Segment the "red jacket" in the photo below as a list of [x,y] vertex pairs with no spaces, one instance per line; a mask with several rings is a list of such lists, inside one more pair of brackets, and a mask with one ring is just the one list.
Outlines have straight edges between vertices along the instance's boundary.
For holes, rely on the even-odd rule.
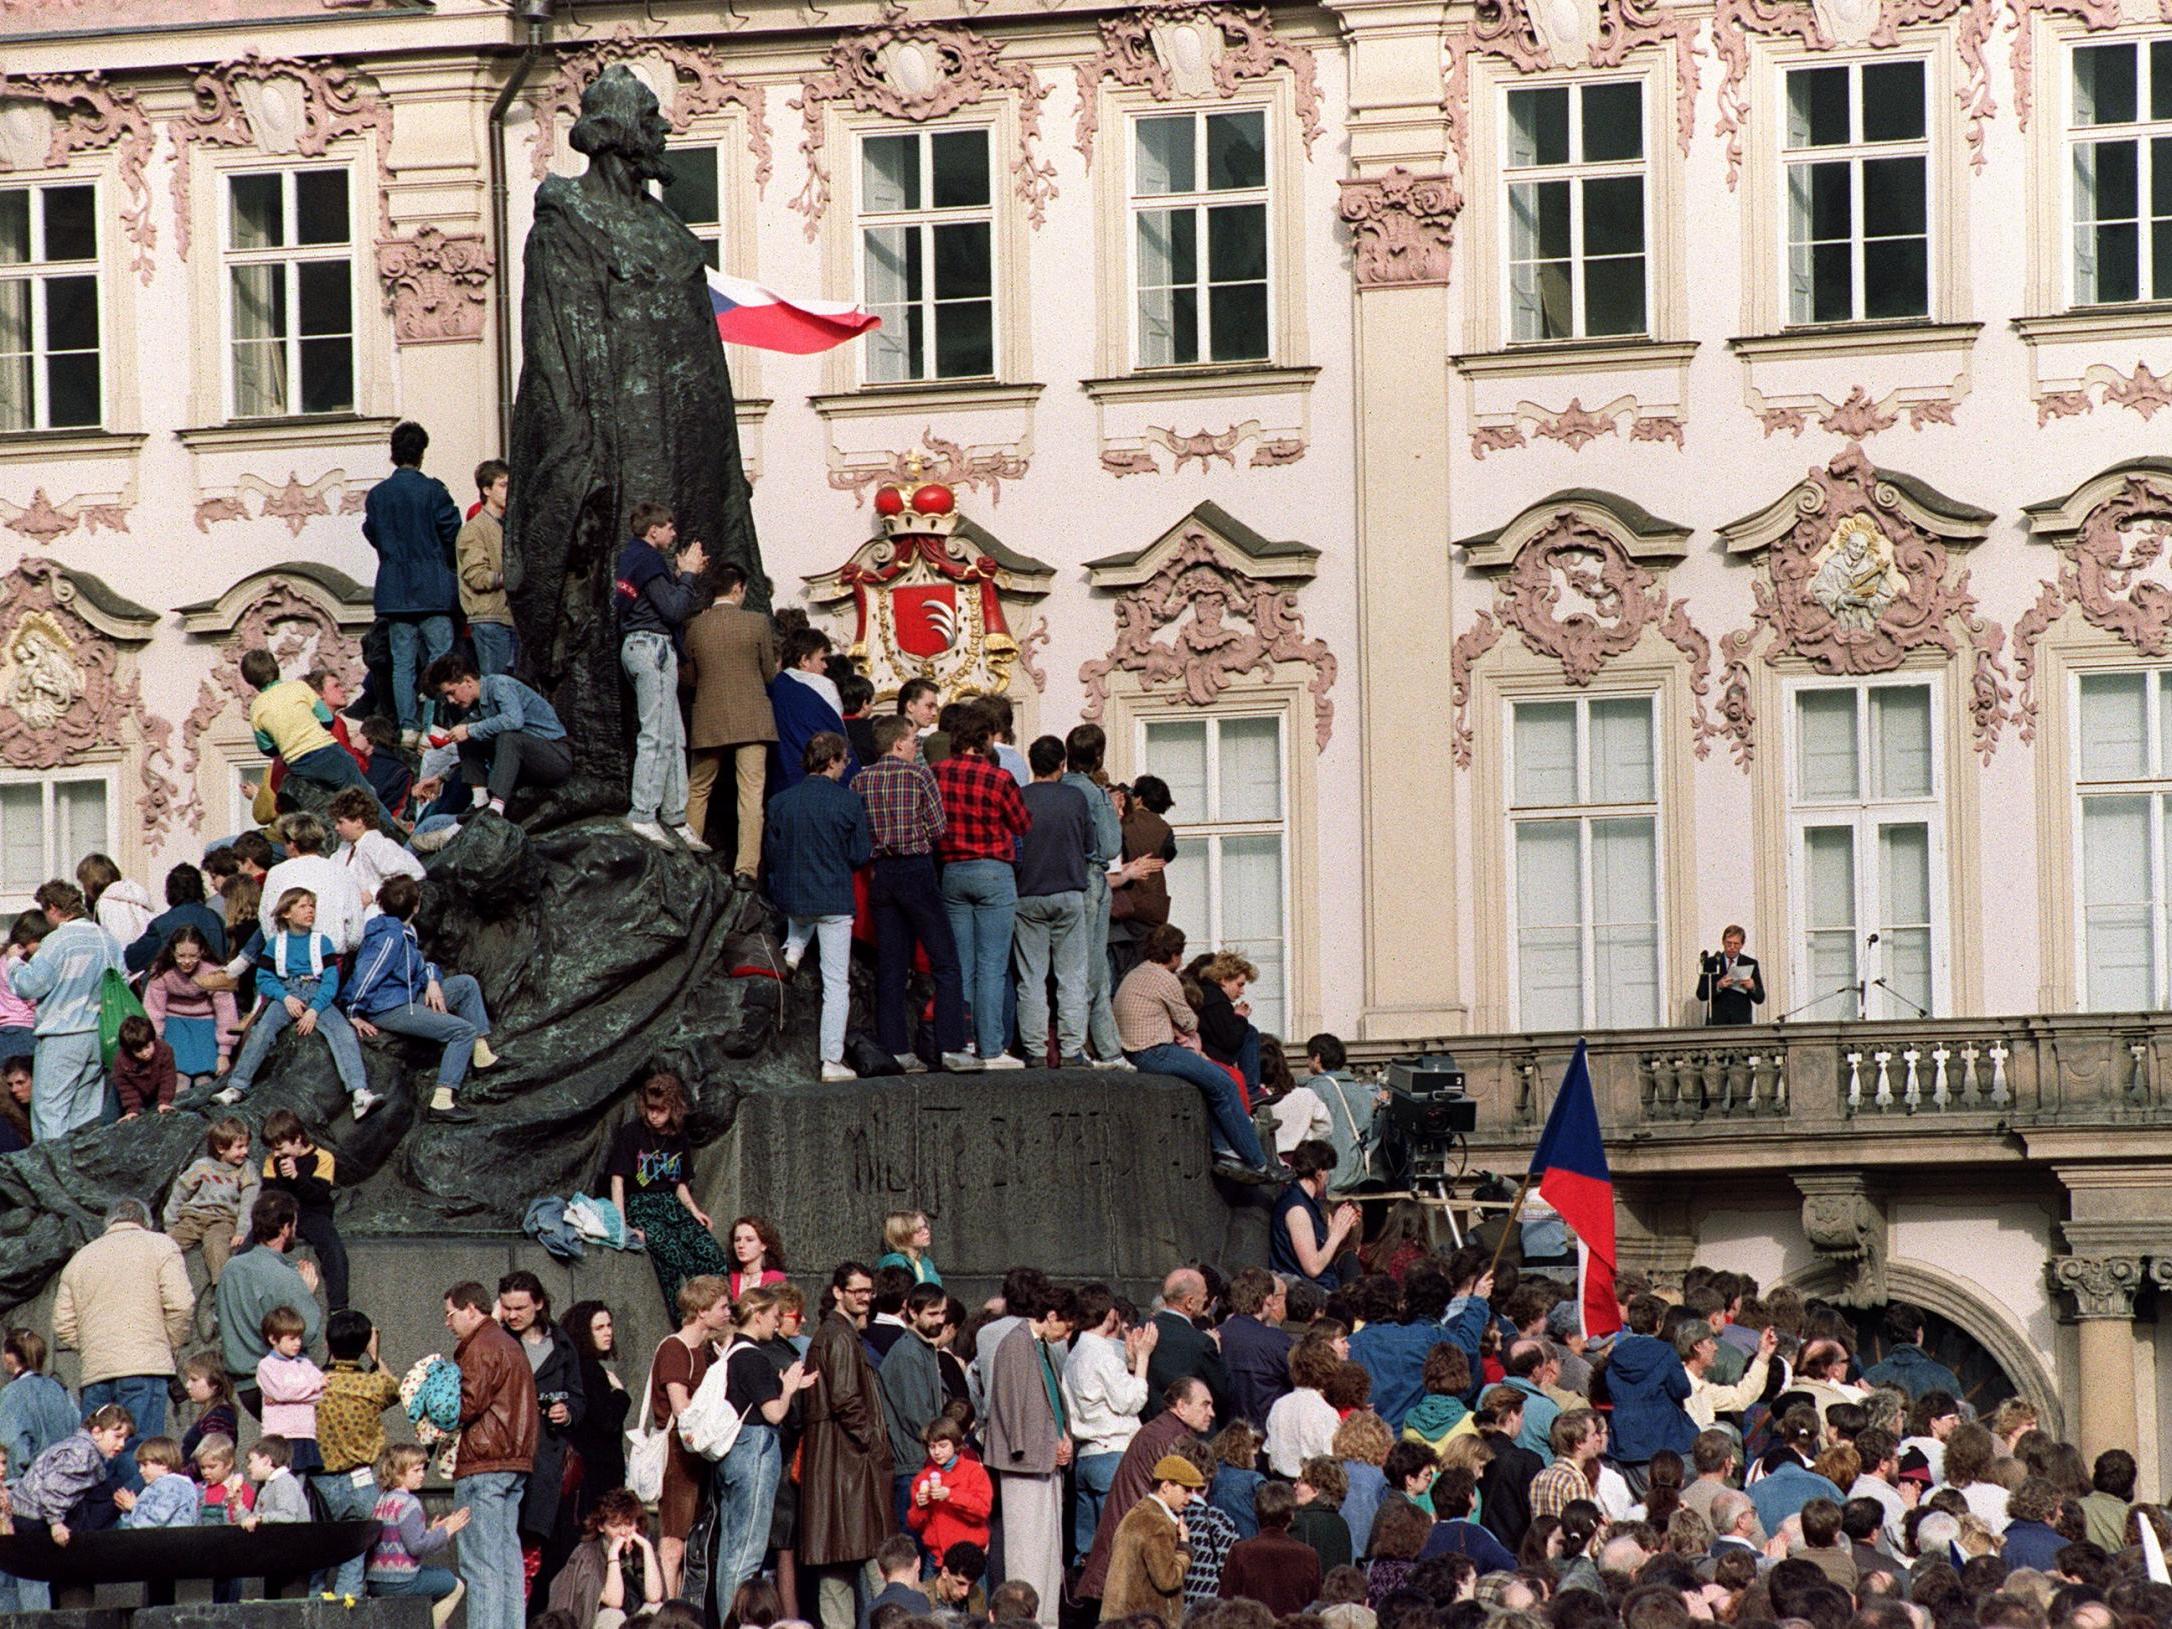
[[[969,1542],[986,1549],[989,1542],[993,1492],[990,1475],[979,1461],[962,1453],[947,1467],[936,1467],[931,1461],[914,1477],[906,1514],[910,1528],[939,1560],[954,1543]],[[917,1496],[930,1477],[939,1475],[950,1496],[945,1500],[922,1505]]]

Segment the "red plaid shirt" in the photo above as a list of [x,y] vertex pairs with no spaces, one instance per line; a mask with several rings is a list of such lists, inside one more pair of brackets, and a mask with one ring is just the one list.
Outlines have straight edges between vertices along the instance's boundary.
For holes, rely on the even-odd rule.
[[928,855],[944,830],[945,817],[932,774],[923,765],[887,756],[862,769],[851,785],[867,806],[875,856],[881,857]]
[[934,769],[946,823],[937,850],[944,862],[990,859],[1012,862],[1016,856],[1016,839],[1030,830],[1032,822],[1010,772],[978,754],[954,754],[942,760]]

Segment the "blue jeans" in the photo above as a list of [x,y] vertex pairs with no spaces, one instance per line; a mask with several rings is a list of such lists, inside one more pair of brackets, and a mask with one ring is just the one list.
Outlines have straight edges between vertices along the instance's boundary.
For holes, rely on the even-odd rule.
[[522,1629],[524,1618],[524,1572],[518,1520],[526,1479],[522,1472],[486,1472],[455,1479],[455,1507],[470,1511],[469,1525],[457,1540],[460,1564],[469,1592],[466,1604],[468,1629]]
[[[253,1085],[254,1076],[262,1066],[278,1035],[295,1022],[282,1001],[268,1001],[250,1030],[228,1080],[228,1087],[245,1095]],[[343,1085],[350,1095],[365,1088],[367,1081],[360,1044],[345,1014],[333,1006],[319,1012],[315,1032],[324,1039]],[[288,990],[308,1004],[320,981],[312,977],[286,979]]]
[[447,1011],[440,1013],[419,1002],[365,1015],[371,1024],[390,1033],[438,1043],[443,1046],[438,1073],[438,1084],[452,1088],[461,1085],[471,1063],[475,1039],[489,1034],[490,1025],[476,978],[464,973],[447,976],[441,984]]
[[36,1037],[33,1062],[32,1139],[39,1142],[65,1137],[76,1130],[99,1122],[106,1094],[99,1033],[92,1031],[47,1034]]
[[1091,1550],[1101,1514],[1112,1488],[1115,1475],[1123,1456],[1121,1451],[1082,1455],[1076,1461],[1073,1543],[1075,1556],[1083,1559]]
[[669,828],[685,825],[688,793],[686,746],[679,707],[676,653],[671,638],[663,633],[636,631],[622,637],[621,662],[633,685],[639,729],[632,775],[629,818],[637,822],[661,822]]
[[1086,902],[1086,962],[1088,1009],[1088,1038],[1094,1056],[1107,1062],[1121,1055],[1121,1044],[1113,1013],[1113,991],[1108,945],[1113,900],[1104,869],[1090,864]]
[[113,1402],[127,1409],[135,1424],[135,1430],[120,1454],[110,1463],[109,1472],[119,1484],[135,1489],[141,1486],[134,1456],[136,1445],[146,1439],[164,1435],[168,1403],[167,1377],[151,1375],[122,1376],[86,1384],[81,1391],[81,1413],[86,1422],[97,1409]]
[[1163,1044],[1125,1054],[1140,1071],[1169,1075],[1189,1082],[1200,1088],[1210,1116],[1210,1135],[1218,1157],[1232,1157],[1250,1168],[1264,1168],[1267,1162],[1250,1115],[1246,1112],[1237,1084],[1225,1069],[1201,1055],[1173,1044]]
[[713,1485],[717,1506],[715,1563],[712,1572],[713,1598],[727,1609],[740,1586],[758,1572],[769,1541],[772,1512],[781,1477],[781,1446],[776,1430],[749,1417],[727,1455],[716,1466]]
[[964,1040],[962,984],[955,946],[942,904],[931,858],[922,855],[878,857],[874,860],[869,895],[877,938],[876,1018],[880,1044],[893,1055],[906,1053],[910,1040],[907,1006],[907,986],[914,940],[926,949],[935,990],[935,1033],[938,1052],[959,1052]]
[[373,1596],[388,1598],[419,1597],[435,1602],[451,1594],[459,1581],[453,1572],[445,1568],[424,1565],[418,1568],[410,1577],[396,1581],[384,1580],[369,1582],[368,1593]]
[[1014,868],[1010,863],[992,858],[948,863],[941,870],[941,893],[960,964],[961,986],[969,999],[980,1056],[984,1059],[1001,1054],[1007,1046],[1003,993],[1010,971],[1012,935],[1017,899]]
[[453,624],[449,614],[386,617],[393,659],[394,699],[402,731],[420,729],[423,715],[418,693],[421,669],[450,651],[453,640]]
[[[367,1519],[373,1515],[378,1493],[373,1472],[368,1466],[349,1471],[311,1473],[306,1479],[323,1500],[329,1520]],[[333,1568],[323,1586],[335,1595],[359,1597],[364,1595],[366,1551]],[[313,1586],[326,1576],[321,1574],[313,1576]]]
[[480,675],[487,676],[511,673],[515,664],[518,646],[514,628],[510,624],[470,621],[469,630]]
[[1085,894],[1079,890],[1046,895],[1029,895],[1018,900],[1014,926],[1017,952],[1017,1025],[1027,1062],[1037,1066],[1046,1053],[1048,1024],[1047,983],[1052,970],[1056,981],[1056,1028],[1059,1058],[1069,1058],[1085,1050],[1088,1023],[1086,917]]

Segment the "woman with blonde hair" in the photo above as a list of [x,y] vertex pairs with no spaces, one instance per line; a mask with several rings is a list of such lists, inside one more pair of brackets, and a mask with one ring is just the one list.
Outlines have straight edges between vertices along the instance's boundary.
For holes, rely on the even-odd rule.
[[932,1239],[932,1230],[927,1214],[917,1210],[890,1212],[884,1223],[885,1253],[878,1258],[875,1265],[877,1272],[886,1267],[901,1267],[913,1274],[915,1284],[942,1285],[941,1276],[927,1251]]
[[1247,1102],[1257,1101],[1260,1093],[1260,1033],[1250,1021],[1251,1006],[1244,998],[1247,984],[1258,976],[1256,967],[1242,956],[1225,950],[1208,958],[1200,970],[1201,999],[1198,1010],[1198,1031],[1204,1054],[1215,1063],[1240,1072]]
[[[661,1342],[652,1361],[643,1403],[650,1429],[671,1429],[700,1387],[714,1359],[714,1344],[730,1329],[733,1310],[723,1276],[702,1274],[686,1279],[675,1294],[680,1327]],[[703,1489],[711,1477],[712,1467],[685,1446],[672,1428],[658,1501],[658,1556],[666,1596],[678,1594],[686,1541],[692,1528]]]
[[76,879],[94,919],[125,947],[143,935],[157,912],[146,890],[138,883],[124,877],[113,858],[96,851],[82,858],[76,869]]
[[1369,1409],[1360,1409],[1345,1418],[1335,1432],[1329,1452],[1341,1462],[1350,1486],[1340,1510],[1351,1533],[1353,1554],[1367,1555],[1373,1521],[1389,1488],[1382,1467],[1394,1440],[1383,1418]]

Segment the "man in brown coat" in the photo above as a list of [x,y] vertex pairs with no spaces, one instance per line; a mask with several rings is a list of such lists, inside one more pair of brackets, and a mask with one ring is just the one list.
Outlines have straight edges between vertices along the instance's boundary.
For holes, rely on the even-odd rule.
[[533,1372],[519,1343],[492,1317],[492,1298],[479,1282],[455,1284],[445,1295],[445,1324],[457,1341],[455,1360],[460,1372],[460,1438],[454,1472],[454,1504],[469,1513],[469,1527],[461,1539],[460,1562],[468,1590],[467,1619],[470,1629],[521,1629],[525,1586],[518,1520],[528,1475],[533,1468],[541,1417]]
[[1115,1535],[1123,1515],[1154,1490],[1156,1469],[1179,1441],[1207,1433],[1215,1418],[1214,1398],[1204,1382],[1193,1375],[1174,1380],[1163,1394],[1163,1410],[1140,1427],[1120,1461],[1103,1508],[1091,1550],[1076,1588],[1080,1597],[1099,1598],[1108,1575]]
[[680,681],[693,689],[687,814],[689,830],[704,836],[710,800],[726,754],[735,760],[737,794],[736,883],[752,888],[762,852],[763,795],[768,744],[778,738],[767,687],[780,669],[773,627],[768,615],[745,609],[746,577],[735,565],[717,565],[710,573],[719,590],[716,602],[687,625]]
[[1099,1621],[1107,1622],[1134,1614],[1150,1614],[1175,1629],[1182,1617],[1185,1580],[1189,1564],[1188,1528],[1182,1513],[1192,1492],[1205,1489],[1205,1477],[1187,1459],[1171,1454],[1153,1465],[1154,1490],[1126,1512],[1114,1534]]
[[891,1454],[877,1376],[860,1338],[874,1293],[872,1275],[865,1265],[848,1261],[836,1267],[832,1283],[836,1305],[813,1334],[804,1365],[817,1379],[805,1398],[797,1559],[802,1571],[815,1574],[821,1629],[856,1629],[862,1568],[893,1530]]

